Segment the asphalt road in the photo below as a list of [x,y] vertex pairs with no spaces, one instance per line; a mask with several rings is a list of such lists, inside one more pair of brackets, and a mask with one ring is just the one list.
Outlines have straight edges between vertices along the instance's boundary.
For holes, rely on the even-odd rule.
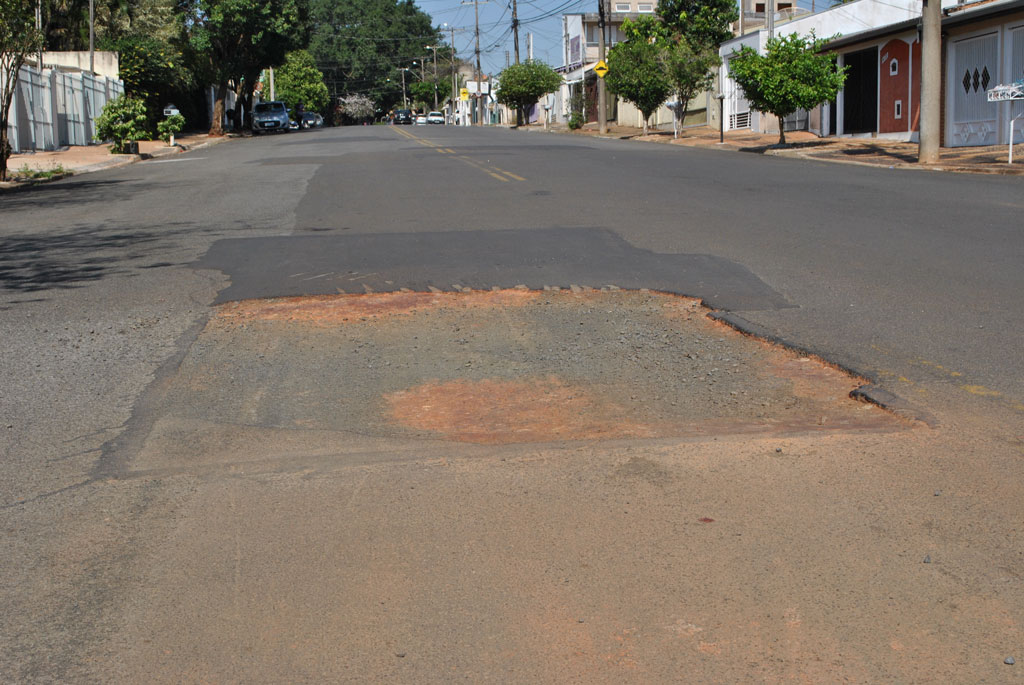
[[[651,682],[689,671],[722,682],[787,678],[927,681],[973,675],[1005,683],[1002,657],[1021,645],[1020,470],[1024,416],[1022,179],[865,168],[613,140],[458,127],[357,127],[243,140],[0,196],[0,517],[6,549],[0,568],[0,681],[398,680],[441,681],[445,674],[516,681]],[[230,369],[232,352],[209,347],[214,304],[252,297],[519,286],[652,288],[701,298],[878,383],[939,417],[939,427],[887,434],[586,443],[467,450],[443,445],[393,458],[394,444],[359,443],[360,459],[345,463],[325,447],[262,434],[274,421],[242,402],[230,419],[253,430],[260,447],[196,440],[159,419],[172,407],[214,420],[177,387],[230,404],[232,385],[183,384],[178,372],[207,357]],[[254,370],[229,379],[244,390],[276,388],[274,370]],[[218,459],[248,451],[264,460]]]

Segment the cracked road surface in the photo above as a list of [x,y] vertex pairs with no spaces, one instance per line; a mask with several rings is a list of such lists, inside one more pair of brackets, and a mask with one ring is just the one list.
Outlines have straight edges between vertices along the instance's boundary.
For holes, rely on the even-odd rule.
[[[1018,682],[1024,618],[1022,303],[1019,179],[957,178],[494,130],[355,128],[232,142],[162,165],[143,163],[0,198],[0,532],[0,680],[7,682],[708,682]],[[848,396],[868,378],[936,417],[931,425],[905,420]],[[793,352],[750,339],[708,318],[703,300],[816,354]]]

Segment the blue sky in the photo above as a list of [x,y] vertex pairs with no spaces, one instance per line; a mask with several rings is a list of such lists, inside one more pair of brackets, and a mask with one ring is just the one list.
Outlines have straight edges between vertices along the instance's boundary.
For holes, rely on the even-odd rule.
[[[526,58],[526,33],[533,33],[534,57],[553,66],[560,66],[563,61],[561,42],[562,15],[568,13],[597,12],[598,0],[517,0],[517,10],[520,24],[519,35],[521,60]],[[479,5],[481,61],[484,72],[496,74],[504,68],[506,49],[514,62],[514,48],[511,27],[511,0],[493,0]],[[455,47],[460,58],[472,60],[474,53],[474,9],[472,3],[462,4],[461,0],[416,0],[417,6],[432,17],[435,25],[442,28],[446,37],[450,40],[449,28],[455,27]]]

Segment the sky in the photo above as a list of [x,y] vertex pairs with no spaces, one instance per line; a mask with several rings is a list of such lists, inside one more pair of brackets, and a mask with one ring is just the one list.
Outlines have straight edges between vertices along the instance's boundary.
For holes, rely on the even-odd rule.
[[[562,28],[562,15],[568,13],[597,12],[598,0],[516,0],[519,23],[520,59],[526,59],[527,33],[533,34],[534,58],[555,67],[562,65],[563,59],[561,38]],[[487,2],[480,1],[479,9],[481,62],[484,73],[498,74],[505,66],[506,50],[510,61],[514,61],[514,50],[511,20],[511,0],[491,0]],[[416,0],[417,6],[432,17],[434,24],[442,29],[447,41],[451,40],[450,28],[455,27],[455,47],[459,58],[472,59],[474,55],[474,3],[457,0]]]

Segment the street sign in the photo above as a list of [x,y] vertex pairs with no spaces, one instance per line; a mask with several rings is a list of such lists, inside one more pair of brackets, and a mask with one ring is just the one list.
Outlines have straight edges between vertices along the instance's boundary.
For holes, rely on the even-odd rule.
[[1024,82],[1017,82],[1012,84],[1002,85],[997,86],[992,89],[987,91],[987,102],[1000,102],[1024,99]]
[[[1011,84],[999,85],[987,91],[987,102],[1010,102],[1024,100],[1024,78]],[[1013,117],[1012,113],[1012,105],[1008,105],[1011,109],[1008,114],[1009,130],[1008,136],[1009,140],[1008,164],[1013,164],[1014,131],[1014,127],[1017,117]]]
[[593,71],[599,77],[603,79],[609,70],[605,62],[601,60],[594,66]]
[[466,88],[462,88],[460,91],[460,100],[464,101],[468,101],[469,99],[469,90]]

